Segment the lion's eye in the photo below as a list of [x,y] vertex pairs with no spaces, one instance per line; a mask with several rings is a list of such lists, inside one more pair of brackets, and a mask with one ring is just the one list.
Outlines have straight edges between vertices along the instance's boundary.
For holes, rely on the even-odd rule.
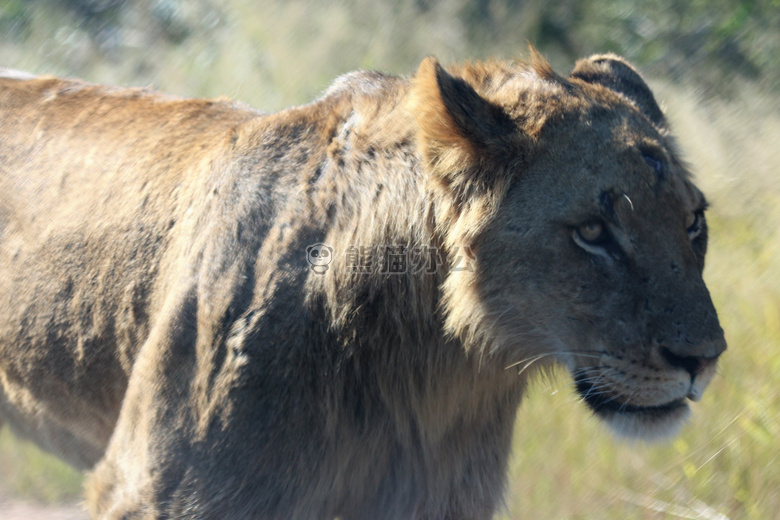
[[686,227],[688,235],[690,240],[694,240],[696,238],[701,234],[703,227],[704,218],[704,214],[702,210],[699,210],[689,215],[686,220]]
[[602,222],[593,220],[585,223],[577,227],[572,230],[572,239],[579,247],[592,254],[610,259],[615,259],[620,257],[620,252],[619,248],[612,238],[605,224]]
[[577,232],[582,240],[591,244],[596,244],[603,241],[606,237],[605,227],[599,222],[589,222],[578,227]]

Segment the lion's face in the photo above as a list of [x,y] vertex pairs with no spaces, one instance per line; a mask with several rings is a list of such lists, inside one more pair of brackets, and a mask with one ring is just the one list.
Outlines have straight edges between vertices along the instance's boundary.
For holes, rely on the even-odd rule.
[[723,334],[702,277],[707,240],[704,199],[687,174],[666,138],[629,108],[615,109],[608,112],[596,111],[578,122],[552,126],[545,134],[540,155],[531,168],[516,175],[492,225],[478,249],[482,256],[483,301],[489,305],[489,314],[498,315],[509,345],[523,351],[525,337],[542,338],[545,348],[568,367],[586,404],[623,434],[650,438],[672,433],[687,413],[686,397],[697,401],[715,372],[715,360],[725,347]]
[[496,72],[474,69],[462,71],[463,80],[451,78],[440,69],[424,64],[418,72],[417,114],[422,152],[433,179],[432,185],[452,221],[448,240],[475,246],[477,271],[472,275],[451,275],[444,284],[448,329],[469,344],[490,351],[521,371],[538,361],[558,360],[569,368],[585,403],[622,434],[650,438],[671,434],[687,414],[686,399],[698,400],[715,371],[715,361],[725,348],[725,340],[702,276],[707,240],[704,199],[678,157],[664,117],[646,84],[631,66],[615,56],[598,56],[579,62],[568,79],[557,75],[542,61],[518,75],[507,69]]

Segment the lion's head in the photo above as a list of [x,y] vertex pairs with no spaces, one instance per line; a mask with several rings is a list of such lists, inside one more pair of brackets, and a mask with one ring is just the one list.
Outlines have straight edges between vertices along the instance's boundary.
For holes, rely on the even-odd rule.
[[579,61],[570,77],[559,76],[537,55],[520,80],[510,65],[468,65],[449,74],[430,58],[416,75],[414,104],[421,152],[432,178],[431,189],[437,195],[437,218],[449,221],[447,239],[451,246],[468,243],[477,254],[475,273],[451,273],[444,284],[448,330],[471,345],[495,355],[522,369],[538,360],[556,360],[569,367],[584,402],[619,432],[629,436],[651,438],[672,434],[688,413],[687,399],[698,400],[715,372],[716,359],[725,349],[724,336],[702,276],[707,241],[706,202],[680,158],[664,116],[640,75],[620,57],[605,55]]

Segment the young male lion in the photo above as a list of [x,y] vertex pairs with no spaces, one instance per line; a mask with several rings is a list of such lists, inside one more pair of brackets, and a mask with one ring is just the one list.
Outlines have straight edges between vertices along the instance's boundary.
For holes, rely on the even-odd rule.
[[5,75],[0,88],[0,419],[79,468],[94,468],[88,482],[88,503],[94,518],[461,520],[490,518],[501,499],[515,414],[532,368],[555,361],[568,367],[586,404],[624,435],[649,438],[672,434],[712,377],[725,340],[702,276],[707,237],[704,199],[681,161],[663,114],[639,74],[620,57],[608,55],[581,60],[568,78],[558,75],[536,53],[530,63],[472,63],[446,70],[429,57],[410,78],[363,72],[345,75],[313,103],[268,115],[229,102],[177,99],[141,90],[107,88],[68,80]]

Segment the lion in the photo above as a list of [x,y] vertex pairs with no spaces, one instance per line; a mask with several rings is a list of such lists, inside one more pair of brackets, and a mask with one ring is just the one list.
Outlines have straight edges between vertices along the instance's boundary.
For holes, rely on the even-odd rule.
[[0,417],[10,427],[89,474],[85,489],[91,516],[103,519],[489,519],[501,504],[515,419],[529,377],[554,363],[567,367],[586,406],[623,436],[653,440],[674,435],[711,380],[726,343],[702,274],[707,243],[706,200],[694,183],[655,97],[636,69],[620,56],[598,55],[578,61],[569,76],[560,75],[533,49],[530,60],[473,62],[445,68],[431,56],[408,78],[373,72],[347,73],[312,103],[268,115],[230,100],[184,100],[142,89],[109,88],[71,80],[6,73],[0,83]]

